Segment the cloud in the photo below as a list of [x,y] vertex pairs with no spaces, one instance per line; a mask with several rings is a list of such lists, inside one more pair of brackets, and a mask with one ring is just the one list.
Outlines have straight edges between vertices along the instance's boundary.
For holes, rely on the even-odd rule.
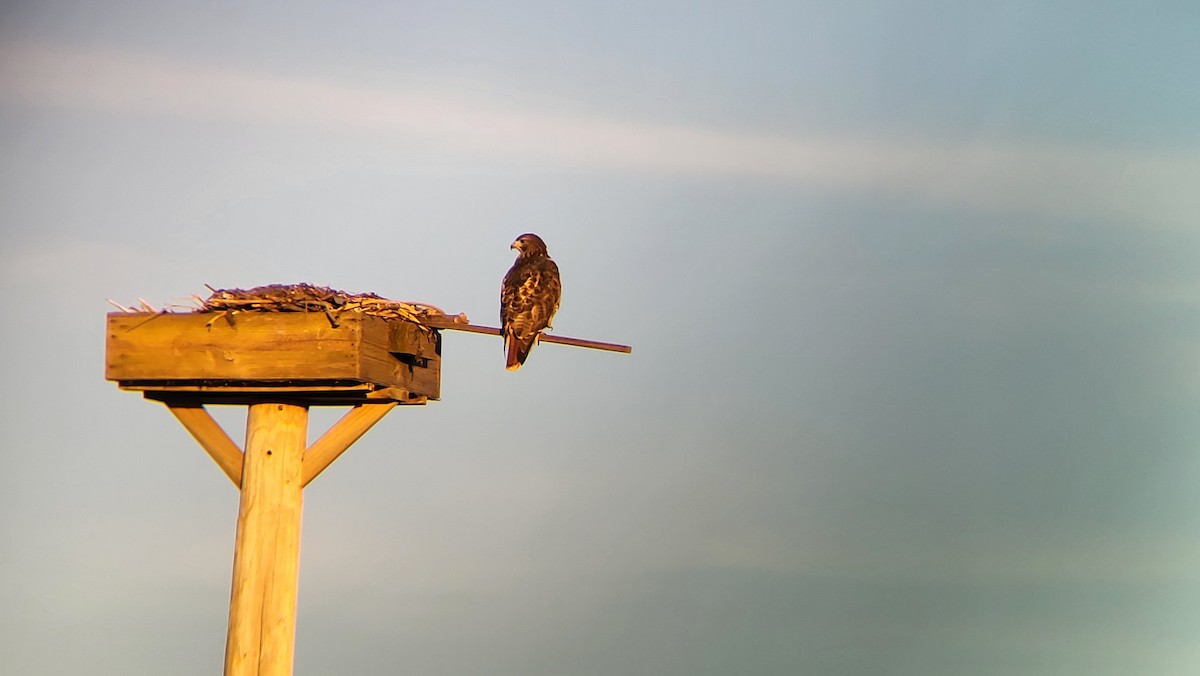
[[596,115],[551,111],[545,105],[520,102],[520,93],[489,94],[472,87],[449,84],[440,88],[411,84],[389,88],[364,88],[316,78],[302,78],[203,65],[116,51],[92,51],[39,44],[11,44],[0,49],[0,102],[137,116],[171,116],[188,120],[233,122],[369,135],[379,144],[416,142],[471,154],[571,166],[693,174],[742,175],[832,189],[864,190],[921,204],[1039,212],[1060,215],[1135,217],[1143,224],[1181,226],[1200,209],[1200,196],[1192,188],[1200,179],[1200,157],[1051,143],[951,142],[936,140],[752,134],[682,124],[653,124]]

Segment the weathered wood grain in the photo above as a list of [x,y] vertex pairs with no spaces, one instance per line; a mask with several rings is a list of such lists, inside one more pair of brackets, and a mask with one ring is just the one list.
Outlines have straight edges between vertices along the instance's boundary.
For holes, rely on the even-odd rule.
[[331,391],[342,391],[364,383],[368,390],[392,389],[411,393],[402,403],[417,403],[440,397],[440,335],[413,323],[354,312],[341,313],[335,328],[323,313],[246,312],[229,315],[206,313],[176,314],[110,313],[107,326],[106,377],[129,389],[190,392],[252,391],[256,388],[273,388],[318,391],[326,384]]
[[235,549],[224,676],[291,676],[293,664],[302,501],[301,468],[306,443],[308,407],[279,403],[258,403],[250,406],[248,410],[244,465]]

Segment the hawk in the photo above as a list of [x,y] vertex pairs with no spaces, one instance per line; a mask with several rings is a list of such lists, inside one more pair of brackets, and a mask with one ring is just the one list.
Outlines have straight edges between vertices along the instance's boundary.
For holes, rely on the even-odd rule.
[[545,243],[537,234],[528,233],[520,235],[510,247],[518,251],[518,257],[503,279],[500,300],[501,329],[506,351],[506,369],[518,370],[544,330],[551,328],[551,321],[559,305],[561,297],[561,283],[558,267],[549,255]]

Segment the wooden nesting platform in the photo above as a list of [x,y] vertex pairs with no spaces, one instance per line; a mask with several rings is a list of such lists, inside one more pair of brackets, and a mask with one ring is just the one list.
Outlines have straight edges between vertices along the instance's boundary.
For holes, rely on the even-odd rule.
[[333,317],[323,312],[156,313],[110,313],[107,317],[106,376],[124,390],[142,391],[147,398],[165,401],[184,399],[201,404],[247,404],[278,400],[307,405],[353,405],[371,403],[423,404],[440,396],[441,337],[438,331],[404,319],[386,318],[359,311],[345,311]]
[[[499,328],[470,325],[464,315],[450,316],[427,304],[388,300],[373,294],[350,294],[304,283],[214,291],[194,312],[157,312],[143,301],[141,311],[109,313],[106,328],[106,378],[131,391],[162,401],[240,491],[225,659],[225,676],[286,676],[292,674],[303,488],[398,404],[417,405],[440,398],[441,329],[500,335]],[[210,404],[247,404],[246,443],[239,447],[205,408]],[[351,408],[315,442],[307,442],[310,405],[347,405]],[[628,346],[566,337],[546,337],[546,341],[626,353]]]

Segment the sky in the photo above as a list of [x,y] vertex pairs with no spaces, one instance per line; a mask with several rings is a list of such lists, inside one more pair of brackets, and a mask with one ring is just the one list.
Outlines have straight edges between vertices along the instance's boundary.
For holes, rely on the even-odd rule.
[[[0,5],[0,278],[6,351],[0,387],[0,650],[13,674],[213,674],[222,664],[238,500],[229,482],[165,409],[103,380],[106,301],[168,307],[217,289],[299,281],[429,303],[495,326],[499,287],[518,233],[540,233],[563,272],[564,293],[556,333],[633,345],[631,356],[542,344],[518,373],[506,372],[497,338],[446,332],[441,401],[393,411],[305,491],[295,673],[560,675],[1193,674],[1200,666],[1200,251],[1200,12],[1193,3],[1043,2],[612,2],[72,3],[51,1]],[[214,406],[213,413],[240,442],[245,410]],[[313,409],[310,440],[341,412]]]

